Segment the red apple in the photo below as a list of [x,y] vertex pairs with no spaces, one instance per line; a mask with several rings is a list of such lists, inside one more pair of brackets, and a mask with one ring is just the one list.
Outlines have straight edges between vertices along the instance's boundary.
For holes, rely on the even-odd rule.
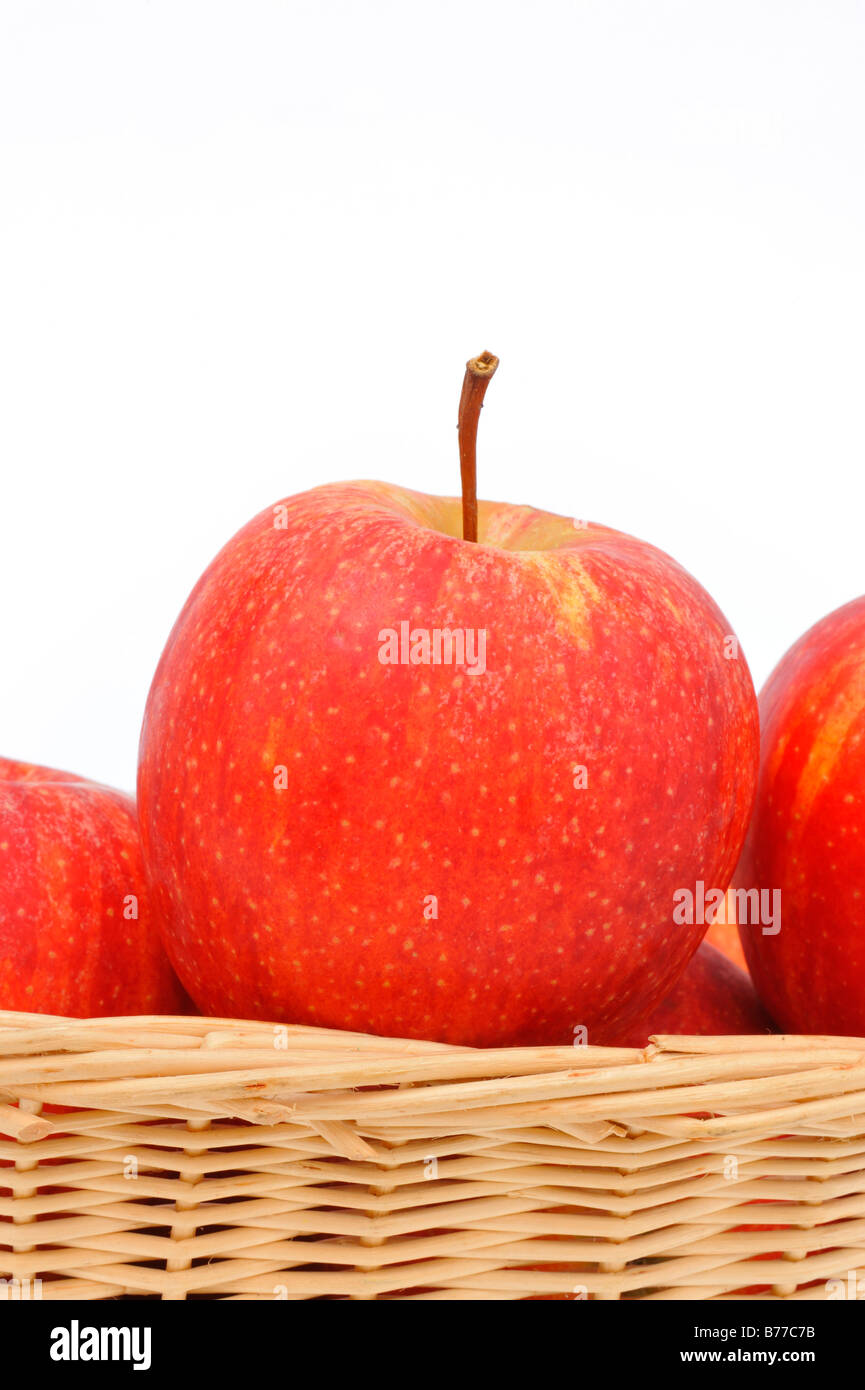
[[[759,787],[753,822],[734,881],[741,890],[762,892],[760,913],[755,896],[747,924],[739,910],[740,934],[754,981],[769,1011],[786,1032],[865,1035],[865,600],[864,596],[833,612],[814,626],[787,652],[771,675],[760,696],[762,739]],[[780,892],[780,922],[766,923],[762,904]]]
[[746,973],[716,948],[704,941],[666,997],[654,1007],[648,1017],[615,1039],[619,1046],[644,1047],[652,1034],[711,1035],[744,1035],[775,1031],[772,1022],[762,1005],[752,982]]
[[189,1012],[190,1003],[171,969],[157,929],[144,876],[135,806],[129,796],[63,772],[0,758],[0,1009],[84,1017]]
[[[672,921],[674,891],[699,879],[725,888],[741,847],[753,799],[758,749],[756,702],[749,673],[722,614],[698,583],[666,554],[617,530],[519,506],[480,502],[478,543],[468,540],[472,498],[431,497],[380,482],[325,485],[267,508],[226,545],[197,584],[169,638],[150,691],[141,739],[138,792],[145,857],[172,961],[204,1011],[483,1045],[555,1042],[584,1024],[591,1035],[642,1016],[667,990],[703,936],[704,924]],[[464,633],[465,651],[438,636],[444,628]]]

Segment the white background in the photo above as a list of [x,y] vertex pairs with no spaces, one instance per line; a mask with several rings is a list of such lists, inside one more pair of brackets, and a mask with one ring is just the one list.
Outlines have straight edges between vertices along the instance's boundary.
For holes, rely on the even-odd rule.
[[488,347],[503,359],[485,408],[479,452],[482,495],[603,521],[668,549],[707,586],[739,634],[758,684],[805,627],[862,591],[865,344],[865,5],[838,0],[637,0],[397,3],[3,0],[0,4],[0,675],[0,751],[132,787],[143,703],[163,642],[191,586],[221,544],[258,509],[324,480],[375,476],[432,492],[457,491],[456,409],[465,358]]

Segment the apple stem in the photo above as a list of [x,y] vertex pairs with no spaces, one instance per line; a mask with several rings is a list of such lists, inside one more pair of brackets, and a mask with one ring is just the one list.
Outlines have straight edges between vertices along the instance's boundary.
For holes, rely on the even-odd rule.
[[462,498],[463,540],[477,542],[478,532],[476,443],[480,412],[487,387],[499,364],[499,359],[487,351],[467,362],[463,383],[458,416],[458,429]]

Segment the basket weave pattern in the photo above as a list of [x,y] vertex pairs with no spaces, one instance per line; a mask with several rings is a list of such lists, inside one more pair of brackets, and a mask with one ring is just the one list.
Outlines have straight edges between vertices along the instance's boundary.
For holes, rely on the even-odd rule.
[[865,1272],[865,1039],[808,1037],[658,1038],[644,1051],[587,1047],[477,1050],[305,1028],[190,1017],[78,1020],[0,1012],[0,1279],[41,1282],[42,1298],[188,1297],[254,1298],[513,1299],[548,1296],[618,1299],[827,1298],[826,1281]]

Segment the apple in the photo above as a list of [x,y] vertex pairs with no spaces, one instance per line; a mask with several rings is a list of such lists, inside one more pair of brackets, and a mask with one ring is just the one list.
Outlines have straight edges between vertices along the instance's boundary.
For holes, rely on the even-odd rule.
[[762,1005],[754,985],[746,973],[714,946],[704,941],[665,998],[652,1009],[647,1018],[614,1039],[619,1046],[644,1047],[653,1034],[710,1035],[744,1035],[775,1031],[771,1020]]
[[[792,646],[773,671],[760,695],[762,735],[759,787],[753,822],[733,883],[755,896],[746,923],[740,908],[739,929],[752,976],[766,1006],[784,1031],[865,1036],[865,597],[860,597],[823,618]],[[780,922],[766,923],[761,904],[780,894]]]
[[65,772],[0,758],[0,1009],[82,1017],[191,1012],[191,1004],[174,975],[160,939],[144,875],[135,805],[129,796]]
[[286,499],[256,516],[220,552],[195,587],[169,637],[150,690],[141,737],[138,794],[145,860],[169,955],[186,987],[204,1011],[478,1045],[546,1044],[584,1025],[591,1036],[642,1017],[666,992],[700,942],[705,924],[673,921],[673,894],[698,879],[725,888],[741,848],[754,796],[758,752],[757,697],[727,621],[700,585],[668,555],[618,530],[520,506],[474,500],[473,464],[479,396],[497,361],[486,354],[469,364],[460,415],[463,497],[435,497],[376,481],[328,484]]

